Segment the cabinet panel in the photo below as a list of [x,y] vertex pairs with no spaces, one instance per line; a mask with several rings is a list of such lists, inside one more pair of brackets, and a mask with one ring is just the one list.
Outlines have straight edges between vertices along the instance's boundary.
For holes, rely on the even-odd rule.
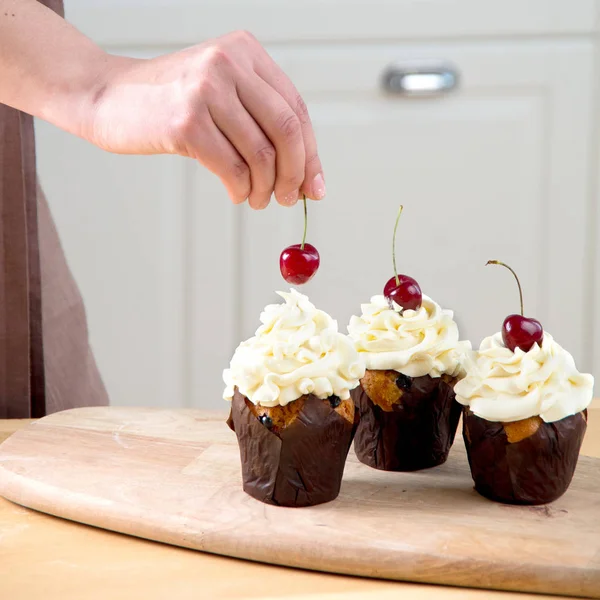
[[66,0],[67,17],[95,40],[108,45],[188,45],[238,29],[250,30],[263,42],[378,40],[407,40],[474,37],[487,40],[493,36],[572,35],[597,31],[597,0],[578,0],[572,3],[561,0],[504,0],[500,2],[429,0],[422,2],[410,0],[251,0],[132,0]]
[[[328,199],[310,205],[309,238],[321,251],[322,267],[317,277],[305,288],[315,302],[337,317],[343,330],[349,318],[391,275],[391,235],[398,204],[406,205],[398,236],[399,268],[419,279],[425,292],[456,312],[463,334],[478,344],[482,337],[498,330],[506,314],[518,310],[518,293],[509,273],[483,266],[489,258],[503,259],[514,267],[523,279],[526,313],[539,317],[550,332],[573,353],[583,368],[591,368],[582,313],[591,288],[584,238],[587,213],[590,105],[592,73],[592,45],[585,42],[428,46],[392,46],[317,48],[273,48],[273,55],[296,82],[307,100],[318,136],[328,184]],[[302,208],[286,209],[274,206],[261,215],[243,211],[243,282],[251,292],[244,300],[242,326],[244,336],[254,329],[260,309],[285,285],[278,273],[277,258],[284,245],[299,241],[302,228]],[[454,93],[441,98],[408,99],[382,94],[379,85],[382,70],[393,62],[442,59],[455,65],[461,75],[461,87]]]
[[187,340],[186,352],[187,386],[186,404],[192,407],[224,410],[222,371],[229,363],[233,351],[239,342],[239,307],[243,305],[246,291],[239,286],[239,271],[240,267],[238,235],[238,214],[219,180],[209,172],[191,161],[187,164],[191,175],[191,191],[186,195],[189,214],[187,226],[188,247],[186,272],[187,306],[185,325]]
[[130,157],[111,155],[44,123],[37,123],[38,162],[41,181],[47,194],[69,262],[84,297],[88,314],[91,339],[100,368],[113,404],[156,406],[163,404],[165,398],[174,398],[179,405],[183,396],[183,323],[184,309],[183,215],[184,205],[182,160],[172,157]]

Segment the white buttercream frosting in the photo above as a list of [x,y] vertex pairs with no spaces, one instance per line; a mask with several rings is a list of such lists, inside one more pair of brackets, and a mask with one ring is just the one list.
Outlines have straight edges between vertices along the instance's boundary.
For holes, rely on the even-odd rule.
[[466,377],[455,385],[456,400],[462,404],[468,406],[474,414],[489,421],[502,422],[512,422],[539,415],[545,422],[554,422],[584,410],[592,401],[594,380],[592,375],[578,373],[572,355],[562,348],[546,331],[541,347],[536,343],[527,353],[518,348],[513,352],[504,345],[501,332],[484,339],[478,352],[473,352],[466,363]]
[[344,400],[350,397],[350,391],[358,386],[365,371],[364,364],[347,336],[339,332],[337,322],[322,310],[317,310],[307,297],[292,289],[289,293],[277,292],[286,302],[267,306],[260,317],[261,325],[254,336],[238,346],[231,361],[230,368],[224,371],[223,376],[226,386],[224,398],[231,401],[235,387],[253,403],[269,407],[287,404],[306,394],[312,394],[323,399],[334,395]]
[[348,328],[349,333],[360,355],[364,358],[367,369],[374,370],[394,370],[411,377],[428,376],[439,377],[444,373],[454,377],[461,374],[464,354],[472,348],[469,341],[459,341],[458,326],[454,320],[452,311],[443,309],[428,296],[423,295],[421,307],[417,310],[401,310],[397,304],[392,307],[387,299],[382,295],[372,297],[370,303],[361,306],[362,314],[351,318]]

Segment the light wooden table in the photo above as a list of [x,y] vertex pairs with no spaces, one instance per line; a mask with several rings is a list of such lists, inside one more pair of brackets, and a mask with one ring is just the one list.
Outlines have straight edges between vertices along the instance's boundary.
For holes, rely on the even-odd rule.
[[[416,600],[427,599],[542,599],[551,597],[373,580],[309,572],[259,564],[172,547],[92,528],[52,517],[23,508],[0,499],[0,598],[26,600],[111,600],[128,599],[161,600],[271,598],[284,598],[296,600],[347,600],[369,599],[386,600],[402,596]],[[591,456],[600,456],[600,403],[595,401],[591,410],[588,429],[582,453]],[[0,442],[17,429],[26,425],[29,421],[0,421]]]

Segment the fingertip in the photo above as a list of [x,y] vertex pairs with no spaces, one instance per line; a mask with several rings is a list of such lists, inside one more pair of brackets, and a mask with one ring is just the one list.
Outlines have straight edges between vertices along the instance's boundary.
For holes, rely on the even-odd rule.
[[313,200],[318,201],[323,199],[326,195],[326,187],[324,179],[322,174],[318,173],[312,180],[303,186],[303,190],[307,197]]
[[267,196],[266,198],[257,198],[249,197],[248,202],[250,206],[253,210],[263,210],[267,208],[271,200],[271,196]]
[[318,200],[312,197],[312,195],[310,185],[303,185],[301,189],[302,190],[299,196],[298,200],[303,200],[304,196],[308,200],[314,201]]
[[299,189],[296,189],[291,192],[284,195],[276,195],[277,202],[281,205],[286,207],[290,207],[295,205],[302,196]]
[[251,185],[239,185],[238,182],[232,182],[230,178],[221,176],[219,178],[226,190],[231,202],[235,205],[239,205],[245,203],[249,198],[251,194]]
[[250,198],[252,190],[249,185],[246,189],[242,186],[232,186],[231,184],[226,186],[230,197],[232,201],[235,205],[243,204],[247,202],[250,203]]

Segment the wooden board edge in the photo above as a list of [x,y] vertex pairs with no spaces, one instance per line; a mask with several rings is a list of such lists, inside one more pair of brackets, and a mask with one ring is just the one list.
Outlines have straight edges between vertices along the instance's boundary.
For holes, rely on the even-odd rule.
[[[237,539],[234,547],[229,539],[219,536],[220,532],[211,532],[209,536],[201,534],[196,538],[189,536],[186,544],[173,538],[167,523],[158,529],[133,532],[131,522],[140,523],[139,511],[132,507],[120,505],[117,513],[113,502],[101,502],[95,507],[89,503],[82,508],[78,503],[76,493],[35,482],[35,487],[25,478],[4,468],[0,465],[0,495],[14,504],[59,518],[118,533],[169,545],[256,562],[313,571],[378,579],[512,592],[547,594],[562,596],[600,599],[600,563],[594,573],[578,568],[573,568],[562,570],[559,578],[551,567],[546,568],[540,565],[533,565],[531,570],[527,572],[527,565],[514,563],[514,572],[519,574],[512,581],[494,581],[495,576],[488,563],[477,564],[471,559],[463,559],[422,553],[406,552],[406,560],[401,560],[401,555],[394,563],[394,571],[377,568],[366,568],[361,561],[359,550],[348,548],[341,566],[315,568],[306,554],[298,554],[294,560],[282,561],[276,558],[281,554],[276,547],[269,548],[266,556],[261,554],[253,537]],[[479,571],[484,573],[488,572],[486,585],[476,585],[463,578],[463,574]],[[443,573],[434,583],[431,579],[431,558],[439,559],[444,564]],[[108,528],[96,520],[101,507],[105,518],[109,516],[114,526]],[[206,537],[210,537],[210,549],[206,545]]]
[[11,436],[15,432],[28,426],[37,420],[31,419],[13,419],[9,420],[0,420],[0,444]]

